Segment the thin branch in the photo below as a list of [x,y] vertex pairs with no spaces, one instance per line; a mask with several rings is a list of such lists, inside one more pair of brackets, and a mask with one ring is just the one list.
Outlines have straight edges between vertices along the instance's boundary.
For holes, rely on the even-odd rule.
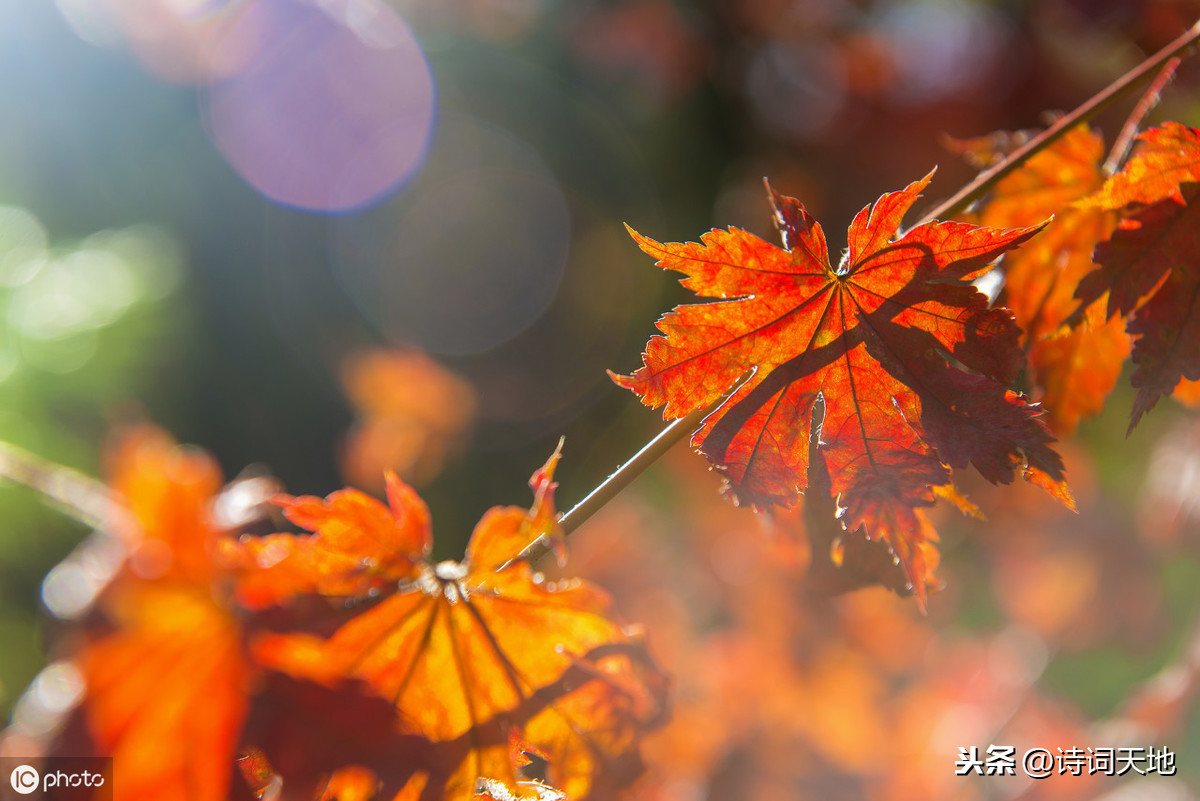
[[[639,475],[672,447],[697,428],[712,407],[693,412],[672,422],[632,457],[620,466],[576,505],[560,517],[560,533],[566,537],[617,495]],[[544,535],[529,544],[517,557],[531,563],[535,562],[552,549],[552,538]]]
[[1061,118],[1044,131],[1010,154],[1005,160],[980,174],[977,178],[923,217],[918,226],[939,219],[951,217],[965,209],[996,183],[1015,170],[1034,155],[1049,146],[1076,125],[1093,117],[1109,105],[1130,92],[1172,59],[1182,55],[1200,39],[1200,21],[1197,21],[1191,28],[1157,53],[1144,61],[1067,115]]
[[95,529],[111,532],[128,523],[129,515],[104,484],[71,468],[46,460],[8,442],[0,442],[0,478],[8,479],[34,490],[63,510],[68,515]]
[[1159,101],[1161,93],[1174,76],[1176,69],[1181,62],[1179,56],[1169,60],[1139,101],[1123,126],[1102,168],[1105,175],[1111,175],[1117,171],[1124,160],[1143,120]]
[[709,410],[701,409],[671,423],[632,457],[615,471],[582,500],[562,516],[560,523],[564,535],[568,535],[622,490],[640,473],[698,427]]

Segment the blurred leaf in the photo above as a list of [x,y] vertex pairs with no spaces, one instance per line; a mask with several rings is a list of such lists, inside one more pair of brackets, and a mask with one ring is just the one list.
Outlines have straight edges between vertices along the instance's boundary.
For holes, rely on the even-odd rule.
[[1200,131],[1172,122],[1139,134],[1140,144],[1132,159],[1097,192],[1082,203],[1085,208],[1124,209],[1124,217],[1109,239],[1097,247],[1095,257],[1099,266],[1080,282],[1076,295],[1082,304],[1070,322],[1081,323],[1084,308],[1108,293],[1107,315],[1109,320],[1119,313],[1131,317],[1126,330],[1135,337],[1132,358],[1137,367],[1130,382],[1139,390],[1131,415],[1130,431],[1162,395],[1172,394],[1181,379],[1200,380],[1200,314],[1195,314],[1196,299],[1200,294],[1200,229],[1195,222],[1197,189],[1195,182],[1200,179]]
[[351,483],[370,490],[382,490],[381,477],[386,471],[394,471],[407,481],[423,485],[437,474],[448,459],[460,450],[476,411],[475,393],[470,384],[418,350],[378,350],[354,354],[345,360],[342,371],[343,388],[360,417],[349,434],[341,460],[343,472]]
[[970,218],[987,226],[1029,225],[1054,217],[1039,236],[1023,248],[1007,255],[1003,265],[1005,278],[1003,301],[1023,330],[1023,342],[1028,351],[1036,388],[1035,397],[1047,409],[1046,422],[1059,436],[1072,433],[1080,420],[1098,413],[1117,380],[1131,346],[1122,320],[1106,320],[1095,306],[1088,310],[1086,325],[1070,330],[1062,326],[1076,306],[1073,296],[1081,278],[1092,270],[1092,250],[1118,223],[1115,212],[1072,206],[1073,202],[1091,194],[1103,184],[1104,143],[1100,135],[1081,125],[1071,130],[998,183],[981,209]]
[[250,672],[237,619],[215,599],[213,581],[219,576],[214,551],[220,532],[209,517],[210,505],[221,483],[219,470],[207,455],[178,446],[162,432],[143,425],[118,435],[107,454],[109,483],[136,520],[136,529],[119,532],[129,548],[127,562],[98,603],[107,624],[87,630],[76,658],[87,685],[82,714],[97,748],[119,764],[122,799],[191,799],[195,801],[223,801],[229,790],[234,751],[248,703],[246,684]]

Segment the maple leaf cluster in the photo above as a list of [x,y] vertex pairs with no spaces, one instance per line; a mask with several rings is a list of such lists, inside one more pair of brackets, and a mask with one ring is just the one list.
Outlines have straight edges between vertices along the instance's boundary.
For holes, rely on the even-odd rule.
[[[1097,245],[1095,257],[1099,267],[1082,279],[1075,294],[1084,308],[1108,296],[1106,316],[1110,321],[1118,314],[1128,317],[1126,330],[1134,339],[1132,360],[1136,367],[1130,382],[1139,390],[1131,415],[1130,428],[1165,395],[1180,389],[1187,398],[1195,397],[1195,387],[1183,383],[1200,381],[1200,235],[1196,226],[1197,184],[1200,179],[1200,131],[1175,122],[1141,133],[1139,149],[1120,172],[1110,178],[1098,192],[1080,202],[1081,208],[1119,212],[1120,221],[1110,237]],[[1080,311],[1069,322],[1079,324]]]
[[[1185,402],[1195,402],[1195,380],[1200,377],[1200,329],[1195,329],[1197,244],[1191,221],[1200,154],[1197,130],[1170,121],[1140,134],[1138,149],[1118,173],[1106,178],[1103,138],[1085,126],[1076,126],[997,185],[974,218],[988,225],[1018,225],[1055,215],[1042,235],[1004,262],[1005,289],[1001,298],[1021,326],[1036,396],[1045,408],[1049,425],[1059,435],[1071,434],[1081,420],[1099,412],[1132,351],[1132,385],[1139,390],[1130,418],[1130,431],[1161,396],[1174,393]],[[977,142],[961,145],[977,156],[985,156]]]
[[[1008,484],[1019,474],[1073,508],[1061,460],[1050,444],[1101,409],[1132,352],[1135,400],[1129,429],[1167,393],[1193,403],[1200,394],[1200,243],[1194,218],[1200,180],[1200,132],[1174,122],[1141,133],[1139,148],[1118,173],[1106,178],[1103,140],[1084,126],[1076,126],[996,184],[985,201],[961,222],[923,222],[901,233],[901,221],[929,181],[928,177],[863,209],[850,225],[847,249],[836,268],[830,261],[824,231],[797,200],[768,189],[783,248],[737,228],[710,231],[697,243],[663,244],[631,230],[634,240],[663,268],[685,273],[684,286],[717,302],[679,306],[659,320],[637,372],[612,378],[670,419],[709,409],[691,442],[724,476],[734,498],[761,508],[792,505],[804,493],[837,516],[847,535],[829,538],[835,562],[848,558],[886,585],[888,568],[863,542],[881,542],[905,575],[898,589],[914,593],[923,608],[927,589],[936,586],[937,538],[925,511],[940,496],[978,514],[956,489],[952,472],[971,466],[989,482]],[[1000,157],[1018,137],[994,135],[953,145],[980,162]],[[974,283],[1002,260],[1004,283],[999,305],[992,305]],[[1011,389],[1026,372],[1033,397]]]
[[[599,525],[587,570],[620,589],[632,608],[661,622],[657,637],[672,666],[686,666],[676,720],[648,744],[661,770],[646,782],[642,776],[642,740],[665,722],[667,681],[638,630],[615,621],[613,599],[575,576],[551,582],[529,564],[530,548],[547,542],[562,550],[554,496],[558,450],[531,479],[532,508],[495,507],[475,527],[462,562],[433,562],[431,514],[416,491],[390,471],[380,486],[387,503],[351,488],[324,497],[273,494],[277,525],[260,533],[229,521],[232,490],[207,454],[181,448],[157,428],[127,431],[110,452],[109,484],[126,517],[108,535],[123,556],[81,625],[62,641],[59,666],[68,665],[85,690],[46,754],[111,754],[121,766],[121,797],[221,801],[223,798],[463,801],[693,798],[735,776],[740,798],[821,797],[795,788],[825,775],[847,778],[864,799],[956,798],[938,765],[958,746],[945,738],[964,708],[982,737],[1007,727],[1031,746],[1080,745],[1089,728],[1080,713],[1033,689],[1050,647],[1070,648],[1095,635],[1085,613],[1104,593],[1121,620],[1143,606],[1149,579],[1132,579],[1141,551],[1110,546],[1107,563],[1078,543],[1032,546],[1025,534],[1053,517],[1018,497],[993,525],[1008,543],[995,552],[989,577],[1011,630],[993,638],[939,637],[908,607],[878,594],[834,602],[815,614],[813,600],[796,591],[797,571],[807,570],[807,587],[820,594],[875,584],[913,596],[924,613],[929,590],[939,585],[935,501],[941,497],[971,516],[996,505],[991,487],[1022,478],[1075,511],[1055,439],[1097,413],[1131,356],[1136,390],[1130,430],[1165,395],[1200,397],[1200,132],[1173,122],[1144,132],[1136,152],[1115,175],[1105,161],[1103,139],[1082,125],[1067,132],[992,187],[990,195],[960,220],[901,224],[932,176],[885,195],[856,215],[835,266],[822,227],[797,200],[767,188],[781,247],[740,229],[712,230],[697,243],[662,243],[630,230],[644,252],[686,276],[681,283],[712,302],[680,306],[660,319],[641,368],[613,379],[670,419],[705,414],[690,441],[722,474],[737,501],[773,513],[761,521],[775,539],[754,538],[745,531],[745,515],[712,500],[680,504],[689,546],[672,554],[660,520],[627,520],[607,533]],[[420,355],[374,352],[347,370],[347,387],[363,417],[351,438],[346,470],[378,474],[380,464],[405,464],[413,476],[433,473],[456,447],[473,413],[472,393],[461,381]],[[1150,686],[1126,716],[1154,731],[1177,729],[1180,702]],[[956,143],[959,150],[983,161],[1004,156],[1006,136]],[[1005,282],[996,304],[981,290],[981,279],[998,268]],[[1170,490],[1164,513],[1179,517],[1191,485]],[[678,563],[707,559],[689,577],[663,584]],[[1181,696],[1197,693],[1200,671],[1187,665]],[[1086,782],[1043,797],[1085,798]],[[653,516],[615,503],[609,514]],[[963,487],[994,502],[975,505]],[[37,732],[8,731],[8,744]]]
[[53,752],[110,754],[120,767],[120,798],[221,800],[229,797],[470,799],[479,787],[497,798],[604,798],[640,774],[639,739],[664,713],[666,680],[646,651],[640,632],[612,621],[610,599],[602,590],[580,580],[545,581],[519,554],[532,540],[554,534],[553,476],[558,452],[532,478],[533,508],[496,507],[476,527],[463,562],[430,562],[431,526],[427,507],[410,487],[389,474],[386,505],[352,488],[322,498],[279,496],[274,499],[289,520],[312,533],[231,536],[213,517],[222,479],[208,455],[181,448],[156,429],[144,427],[122,436],[113,453],[110,484],[137,522],[122,534],[128,555],[124,566],[97,600],[92,619],[63,655],[82,675],[85,697]]

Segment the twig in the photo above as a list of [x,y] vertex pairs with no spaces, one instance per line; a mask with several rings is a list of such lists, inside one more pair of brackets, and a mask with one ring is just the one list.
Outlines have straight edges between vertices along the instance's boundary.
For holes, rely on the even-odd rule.
[[0,442],[0,478],[8,479],[34,490],[52,502],[70,516],[95,529],[113,532],[128,522],[128,514],[104,484],[73,469],[46,460],[7,442]]
[[1144,94],[1124,124],[1102,168],[1105,175],[1111,175],[1117,171],[1124,160],[1138,132],[1138,128],[1145,117],[1159,101],[1161,93],[1174,76],[1176,69],[1181,62],[1179,56],[1169,60]]
[[622,490],[641,472],[699,426],[709,410],[701,409],[672,422],[632,457],[615,471],[582,500],[562,516],[560,525],[564,535],[568,535]]
[[1026,161],[1061,137],[1074,126],[1093,117],[1113,102],[1124,96],[1171,59],[1180,56],[1200,38],[1200,21],[1197,21],[1191,28],[1161,50],[1121,77],[1066,116],[1062,117],[1044,131],[1010,154],[1005,160],[983,172],[975,179],[923,217],[917,226],[953,216],[966,208],[995,184],[1020,166]]
[[[582,500],[560,517],[560,531],[563,536],[567,536],[611,500],[633,480],[677,443],[697,428],[712,407],[693,412],[672,422],[632,457],[621,465]],[[517,558],[533,563],[552,549],[551,537],[543,535],[528,545]],[[717,403],[724,400],[724,395]]]

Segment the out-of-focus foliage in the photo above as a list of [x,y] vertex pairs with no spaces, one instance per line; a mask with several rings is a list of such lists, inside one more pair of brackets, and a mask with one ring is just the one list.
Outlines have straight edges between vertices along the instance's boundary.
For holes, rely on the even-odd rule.
[[[170,374],[169,360],[177,357],[180,327],[166,317],[181,275],[182,259],[177,242],[161,228],[144,225],[101,231],[70,242],[53,237],[44,222],[24,207],[0,206],[0,431],[0,438],[69,464],[95,470],[97,448],[107,424],[104,419],[141,394],[154,395],[145,375],[150,368]],[[27,495],[0,491],[0,590],[0,640],[6,644],[0,659],[0,708],[10,708],[17,692],[33,677],[42,658],[34,623],[40,577],[78,541],[80,530]],[[40,532],[31,538],[21,531]]]
[[[970,522],[939,506],[934,515],[952,557],[942,571],[951,578],[923,617],[911,602],[878,588],[832,597],[809,589],[803,524],[789,514],[772,520],[747,515],[711,494],[717,482],[685,447],[672,452],[653,490],[624,496],[608,506],[572,543],[572,563],[610,590],[629,614],[656,621],[650,639],[678,680],[672,722],[646,742],[649,776],[634,798],[663,799],[982,799],[1001,794],[1033,799],[1087,799],[1195,792],[1181,777],[1058,777],[1036,782],[1018,777],[955,777],[960,746],[1014,745],[1019,758],[1028,748],[1173,745],[1181,775],[1195,776],[1185,765],[1200,752],[1193,699],[1200,685],[1196,662],[1196,558],[1138,536],[1135,508],[1113,499],[1080,451],[1067,450],[1082,522],[1031,486],[996,487],[973,481],[967,490],[990,514],[990,520]],[[1169,489],[1155,471],[1130,493],[1151,503]],[[1166,512],[1178,527],[1194,530],[1194,514]],[[1162,447],[1179,439],[1179,432],[1163,430]]]
[[[968,181],[973,171],[940,146],[941,136],[1036,128],[1044,109],[1070,109],[1200,18],[1196,0],[717,0],[392,0],[55,0],[0,3],[0,202],[0,347],[0,437],[93,473],[104,420],[137,405],[213,453],[228,476],[259,463],[223,497],[259,498],[273,472],[297,495],[340,487],[338,445],[401,411],[347,399],[340,379],[349,355],[373,348],[420,348],[475,387],[476,411],[470,451],[432,466],[422,493],[439,525],[435,559],[459,558],[483,510],[519,494],[524,476],[566,432],[572,456],[559,498],[577,500],[662,425],[609,384],[604,369],[630,370],[658,312],[685,299],[627,240],[623,220],[668,242],[731,224],[770,236],[763,175],[837,232],[867,202],[939,164],[938,192]],[[660,798],[967,798],[975,796],[1195,798],[1200,760],[1192,637],[1200,583],[1194,420],[1166,401],[1126,440],[1127,379],[1063,449],[1081,514],[1071,516],[1037,493],[965,483],[959,489],[990,518],[980,524],[935,510],[946,590],[930,594],[928,619],[886,592],[802,597],[797,573],[810,561],[826,588],[862,583],[845,565],[864,543],[809,527],[809,538],[758,532],[768,522],[725,503],[693,454],[678,454],[573,536],[570,568],[610,588],[624,617],[646,622],[651,652],[676,678],[676,721],[650,744],[651,774],[634,791]],[[6,487],[0,501],[0,708],[11,709],[60,629],[40,607],[42,576],[86,533]],[[1132,778],[1121,788],[1078,779],[998,786],[952,776],[958,747],[1010,740],[1015,745],[1172,745],[1183,779]],[[1200,123],[1193,58],[1151,119]],[[24,697],[62,705],[80,694],[79,675],[57,664],[39,675]],[[346,741],[395,745],[374,728],[387,704],[364,704]],[[276,686],[301,712],[324,708],[331,696]],[[348,798],[367,795],[370,776],[344,772],[334,786]],[[498,781],[493,798],[538,796],[539,786]],[[1111,141],[1128,110],[1119,104],[1094,122]],[[298,732],[286,716],[255,721],[261,731]],[[408,453],[389,436],[373,441],[395,461]],[[779,529],[806,525],[803,511],[773,520]],[[410,397],[389,387],[371,398]],[[9,256],[25,247],[47,259]]]
[[394,471],[406,480],[420,485],[426,483],[439,473],[447,460],[461,451],[475,414],[476,400],[473,387],[422,352],[377,350],[349,355],[342,367],[342,385],[358,416],[354,428],[348,433],[342,456],[342,471],[351,484],[378,492],[384,489],[383,477],[386,471]]
[[[470,801],[481,779],[508,786],[525,779],[526,751],[542,759],[549,779],[577,798],[608,798],[640,775],[640,736],[664,718],[666,682],[641,642],[641,633],[611,620],[611,602],[605,592],[578,579],[549,583],[519,556],[527,545],[557,529],[553,477],[559,451],[529,481],[535,497],[533,508],[497,507],[487,512],[473,534],[464,563],[428,562],[432,535],[429,511],[413,489],[390,474],[387,505],[349,488],[325,498],[277,496],[288,518],[314,533],[254,536],[221,527],[220,471],[207,453],[179,446],[160,430],[144,425],[120,434],[107,455],[111,506],[84,550],[104,542],[119,553],[110,574],[87,604],[70,610],[76,626],[53,649],[58,661],[43,672],[19,701],[12,726],[0,733],[0,754],[32,760],[93,753],[112,757],[122,799],[222,799],[276,784],[288,799],[398,796]],[[249,787],[235,783],[235,758]],[[47,607],[62,609],[47,593]]]

